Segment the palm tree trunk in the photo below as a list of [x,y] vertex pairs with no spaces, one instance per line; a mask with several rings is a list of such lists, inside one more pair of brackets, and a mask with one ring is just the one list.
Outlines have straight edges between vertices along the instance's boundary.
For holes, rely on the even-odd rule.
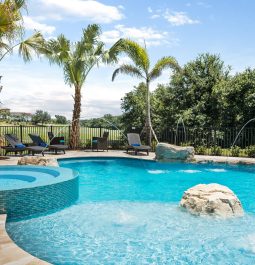
[[146,119],[144,128],[142,130],[141,134],[145,133],[146,137],[146,141],[147,145],[151,146],[152,136],[154,137],[157,143],[158,143],[158,140],[155,132],[152,126],[151,119],[151,113],[150,96],[149,81],[147,81],[146,84],[147,91],[146,92]]
[[70,141],[70,148],[75,149],[79,146],[80,130],[80,122],[81,104],[81,88],[78,86],[75,87],[74,106],[72,120],[71,136]]
[[146,116],[145,127],[146,139],[147,145],[151,146],[151,131],[152,127],[151,120],[151,111],[150,100],[150,96],[149,81],[146,81]]

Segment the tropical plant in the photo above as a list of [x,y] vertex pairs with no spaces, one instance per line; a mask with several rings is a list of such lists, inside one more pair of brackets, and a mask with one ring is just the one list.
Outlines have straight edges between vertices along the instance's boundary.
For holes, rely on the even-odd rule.
[[63,34],[54,39],[49,40],[46,44],[46,48],[43,53],[48,57],[50,63],[55,63],[63,68],[65,81],[68,85],[73,86],[75,91],[74,96],[74,105],[72,119],[72,123],[70,145],[71,148],[76,148],[79,144],[79,131],[81,108],[81,91],[83,86],[86,81],[88,75],[93,68],[99,65],[100,62],[108,63],[117,62],[118,48],[121,42],[121,39],[113,45],[109,50],[105,50],[105,44],[100,40],[101,30],[98,24],[93,24],[84,29],[81,39],[77,42],[71,43]]
[[231,155],[235,157],[239,157],[240,156],[241,148],[238,146],[234,146],[230,148]]
[[251,145],[253,146],[248,146],[245,151],[247,152],[245,153],[249,156],[247,157],[251,157],[254,158],[255,156],[255,145]]
[[19,46],[19,55],[22,56],[25,62],[31,60],[34,53],[39,55],[44,46],[44,39],[41,33],[36,31],[33,35],[24,40],[23,38],[24,34],[24,30],[22,22],[23,22],[21,11],[26,8],[25,0],[6,0],[0,3],[0,62],[7,54],[12,53],[13,49]]
[[146,119],[144,127],[141,133],[145,133],[147,140],[147,144],[151,145],[152,134],[157,141],[157,138],[152,126],[151,119],[150,91],[150,83],[154,80],[160,76],[165,69],[170,68],[174,70],[179,70],[180,68],[175,58],[170,56],[163,57],[157,61],[154,67],[150,68],[151,64],[148,52],[146,47],[143,47],[137,43],[128,39],[124,39],[121,48],[121,52],[125,54],[132,60],[133,64],[123,64],[113,72],[112,79],[113,82],[118,74],[126,74],[144,80],[146,87]]

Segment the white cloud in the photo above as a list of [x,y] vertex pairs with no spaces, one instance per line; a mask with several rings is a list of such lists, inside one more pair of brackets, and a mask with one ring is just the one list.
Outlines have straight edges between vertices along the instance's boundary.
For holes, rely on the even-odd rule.
[[98,23],[109,23],[113,21],[119,20],[123,18],[123,14],[119,10],[124,8],[120,7],[117,7],[104,4],[94,0],[88,0],[84,1],[80,0],[71,0],[73,1],[67,0],[40,0],[43,4],[50,8],[55,8],[57,13],[62,12],[68,15],[91,20]]
[[36,19],[28,16],[23,16],[24,23],[24,27],[28,30],[37,30],[43,33],[44,34],[52,34],[55,30],[56,28],[53,26],[48,25],[43,23],[41,23],[35,20]]
[[153,15],[149,18],[154,19],[159,18],[161,16],[159,14],[155,14]]
[[194,20],[189,17],[185,12],[176,12],[167,10],[164,15],[164,17],[171,25],[175,26],[179,26],[187,24],[196,24],[200,23],[199,20]]
[[117,41],[118,39],[123,38],[129,38],[134,40],[142,44],[146,41],[146,45],[149,46],[158,46],[162,44],[172,44],[177,42],[176,38],[169,39],[169,35],[168,32],[164,31],[158,31],[150,27],[142,27],[138,28],[134,27],[127,27],[123,25],[116,25],[113,30],[103,32],[102,36],[102,40],[103,42],[111,44]]
[[151,7],[148,7],[147,9],[149,13],[153,13],[153,11]]

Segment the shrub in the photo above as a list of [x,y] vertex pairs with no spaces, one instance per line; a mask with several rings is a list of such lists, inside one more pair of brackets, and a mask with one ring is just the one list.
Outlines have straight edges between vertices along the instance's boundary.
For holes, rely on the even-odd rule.
[[219,146],[216,145],[212,147],[211,150],[211,155],[220,156],[222,155],[222,148]]
[[241,156],[240,155],[241,149],[239,146],[233,146],[230,150],[232,156],[237,157]]
[[195,148],[195,153],[199,155],[206,155],[207,150],[206,146],[198,146],[196,147]]
[[248,146],[246,149],[246,154],[249,156],[247,157],[251,157],[254,158],[255,156],[255,146],[254,145],[252,146]]

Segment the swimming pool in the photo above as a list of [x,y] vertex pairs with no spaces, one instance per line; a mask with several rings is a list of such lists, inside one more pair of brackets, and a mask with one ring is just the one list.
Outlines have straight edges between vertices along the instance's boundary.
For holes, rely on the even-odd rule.
[[26,166],[0,166],[0,214],[8,213],[8,218],[16,218],[33,215],[33,214],[44,213],[71,205],[78,197],[78,173],[70,169],[54,167]]
[[[101,158],[95,158],[81,159],[59,159],[60,166],[78,171],[80,175],[79,200],[73,205],[55,213],[30,219],[15,221],[10,220],[7,224],[8,233],[17,244],[35,256],[55,264],[192,264],[255,264],[255,175],[254,166],[230,166],[215,164],[199,164],[177,163],[165,164],[156,162],[133,159]],[[199,183],[218,183],[227,186],[235,192],[241,201],[245,211],[245,217],[225,220],[195,217],[180,209],[178,205],[184,191]]]

